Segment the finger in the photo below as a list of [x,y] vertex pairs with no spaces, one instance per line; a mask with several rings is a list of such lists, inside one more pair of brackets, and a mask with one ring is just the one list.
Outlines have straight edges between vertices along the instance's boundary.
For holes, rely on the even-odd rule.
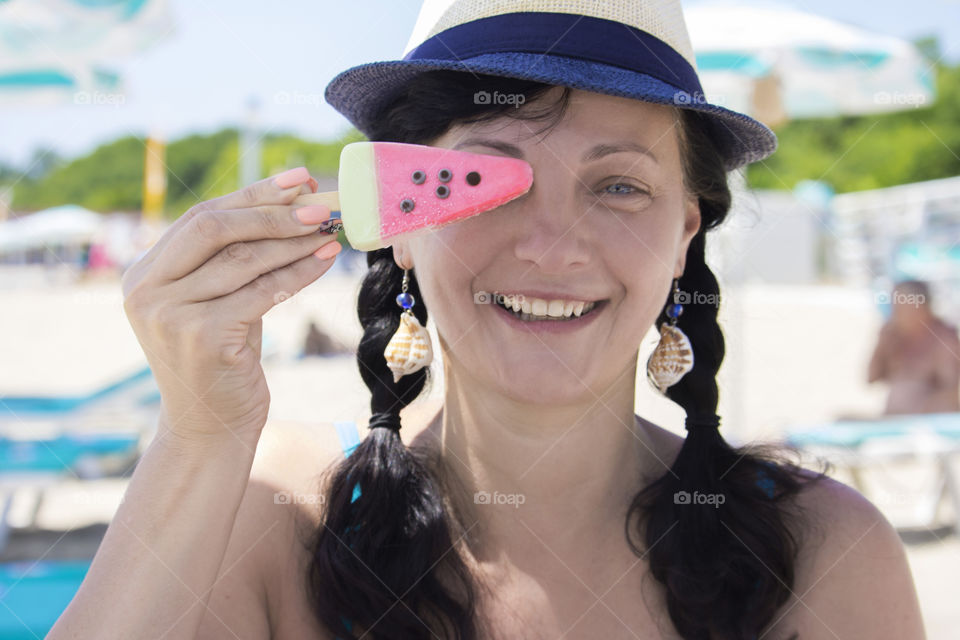
[[197,269],[172,284],[177,294],[176,298],[192,302],[202,302],[230,294],[264,274],[277,270],[315,252],[323,246],[336,241],[336,235],[317,232],[306,236],[284,239],[266,239],[229,245]]
[[335,257],[322,260],[311,254],[293,262],[286,266],[262,275],[235,292],[209,302],[216,317],[230,318],[234,321],[254,322],[265,314],[273,307],[292,296],[324,274],[335,262]]
[[[265,239],[288,238],[307,235],[320,228],[319,223],[330,218],[330,209],[322,205],[312,205],[300,207],[274,205],[235,210],[201,212],[185,225],[156,260],[153,269],[153,276],[163,283],[174,281],[191,273],[230,245]],[[311,224],[304,224],[304,219]]]
[[247,344],[258,356],[262,356],[262,318],[250,324],[248,332]]
[[[139,262],[141,268],[145,268],[152,264],[177,233],[199,213],[210,210],[221,210],[245,208],[259,204],[287,204],[300,195],[315,192],[318,187],[317,181],[303,167],[299,167],[250,184],[244,188],[227,195],[197,203],[175,221]],[[264,201],[256,204],[243,204],[247,202],[254,202],[258,200]],[[234,206],[230,203],[239,203]]]

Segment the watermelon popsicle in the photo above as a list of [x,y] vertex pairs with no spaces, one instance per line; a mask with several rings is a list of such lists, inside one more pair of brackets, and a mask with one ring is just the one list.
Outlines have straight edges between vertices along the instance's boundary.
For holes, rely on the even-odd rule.
[[346,145],[341,152],[337,192],[301,195],[294,200],[294,205],[322,204],[339,211],[347,240],[355,249],[367,251],[389,246],[399,237],[424,229],[440,227],[497,207],[527,192],[532,187],[532,167],[524,160],[414,144],[386,142],[357,142]]

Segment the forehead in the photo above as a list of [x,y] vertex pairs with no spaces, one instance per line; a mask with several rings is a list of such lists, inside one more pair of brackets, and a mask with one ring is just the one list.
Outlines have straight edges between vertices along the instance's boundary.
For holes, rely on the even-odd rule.
[[[553,120],[522,120],[505,115],[490,121],[455,125],[447,134],[462,135],[464,131],[480,134],[496,134],[514,139],[519,143],[543,140],[567,144],[593,144],[598,141],[634,141],[654,151],[659,155],[676,156],[678,152],[678,136],[680,123],[675,108],[633,99],[573,89],[563,118],[555,124]],[[523,105],[518,109],[539,112],[560,99],[563,87],[554,87],[533,101]],[[547,124],[554,125],[547,131],[543,131]]]

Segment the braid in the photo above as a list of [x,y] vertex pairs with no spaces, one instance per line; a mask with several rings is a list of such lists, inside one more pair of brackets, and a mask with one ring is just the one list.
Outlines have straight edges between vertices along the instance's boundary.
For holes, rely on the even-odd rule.
[[[717,320],[720,298],[718,282],[705,260],[706,234],[723,220],[731,203],[726,181],[705,137],[698,135],[699,149],[687,148],[693,191],[699,195],[702,224],[688,246],[684,272],[677,287],[688,296],[676,324],[688,336],[694,353],[694,367],[665,393],[687,412],[688,434],[670,470],[637,493],[632,502],[626,524],[628,542],[635,553],[648,556],[652,576],[665,586],[667,608],[673,624],[685,640],[745,640],[757,637],[789,597],[794,578],[794,563],[799,543],[780,503],[801,488],[793,465],[780,463],[773,447],[758,445],[735,450],[722,438],[718,423],[709,424],[718,407],[717,374],[725,354],[725,341]],[[685,113],[686,131],[696,132],[696,117]],[[664,310],[657,319],[658,327],[669,319]]]
[[[424,638],[436,633],[442,637],[474,638],[472,612],[443,587],[435,569],[443,563],[465,594],[473,593],[460,555],[448,552],[453,546],[440,488],[425,459],[402,443],[399,433],[399,411],[421,393],[427,380],[429,367],[405,376],[395,383],[382,353],[399,324],[401,310],[395,302],[403,274],[389,248],[368,253],[368,269],[358,297],[358,314],[364,333],[356,355],[361,375],[371,392],[371,430],[352,453],[335,467],[326,496],[323,522],[312,544],[313,561],[307,575],[307,586],[318,621],[342,638]],[[412,273],[408,288],[418,301],[413,310],[421,324],[426,325],[427,311]]]
[[[396,304],[395,299],[401,288],[403,270],[394,261],[392,248],[368,252],[367,259],[369,268],[362,283],[358,299],[358,317],[364,332],[358,347],[357,358],[360,374],[364,382],[371,391],[371,409],[374,415],[381,413],[398,413],[423,391],[429,375],[428,367],[402,377],[398,382],[394,383],[392,374],[383,356],[384,351],[390,339],[399,326],[402,309]],[[428,315],[426,306],[423,302],[415,275],[411,271],[408,289],[417,301],[412,310],[422,326],[426,326]]]

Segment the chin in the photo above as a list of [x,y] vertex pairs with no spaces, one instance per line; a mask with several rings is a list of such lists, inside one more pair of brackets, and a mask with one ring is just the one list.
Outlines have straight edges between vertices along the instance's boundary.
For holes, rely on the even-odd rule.
[[503,395],[517,402],[536,405],[553,405],[564,404],[585,399],[596,400],[598,394],[593,393],[587,386],[588,381],[579,379],[571,371],[567,370],[547,376],[543,375],[541,371],[538,375],[533,372],[499,376],[496,381]]

